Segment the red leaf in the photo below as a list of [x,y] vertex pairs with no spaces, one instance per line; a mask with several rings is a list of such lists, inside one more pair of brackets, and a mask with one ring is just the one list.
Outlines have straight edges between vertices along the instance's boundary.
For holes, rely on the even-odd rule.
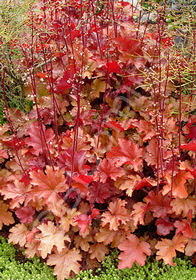
[[73,30],[72,32],[71,30],[70,38],[71,36],[71,40],[73,40],[77,37],[81,35],[81,31],[79,30]]
[[[43,124],[41,128],[38,122],[33,122],[35,123],[32,123],[29,130],[28,129],[28,134],[31,136],[27,138],[26,137],[25,142],[26,144],[33,147],[31,151],[31,152],[37,156],[39,156],[39,153],[44,152],[46,149],[46,144],[50,144],[48,143],[56,136],[51,128],[46,130],[45,126]],[[47,142],[45,144],[45,139],[46,141]]]
[[183,237],[193,238],[194,233],[191,227],[191,225],[190,221],[186,220],[188,219],[184,219],[181,221],[176,221],[174,224],[174,225],[176,228],[176,235],[180,234],[181,233],[185,236]]
[[91,210],[91,213],[89,217],[92,219],[101,213],[100,212],[98,209],[94,208]]
[[104,203],[106,199],[108,199],[110,197],[110,193],[109,188],[110,187],[108,183],[104,183],[93,181],[89,187],[89,191],[87,195],[87,199],[88,199],[90,203],[94,204],[95,203]]
[[130,141],[122,138],[120,138],[119,140],[118,138],[119,146],[121,147],[111,147],[111,150],[108,154],[107,152],[107,157],[110,158],[114,159],[116,163],[116,166],[120,166],[124,164],[128,163],[132,165],[135,171],[137,171],[139,170],[139,166],[141,166],[143,162],[142,158],[143,156],[143,150],[138,147],[139,146]]
[[63,93],[64,91],[73,87],[74,79],[75,70],[74,65],[70,65],[69,69],[68,70],[64,72],[63,77],[58,81],[57,86],[56,93],[59,94]]
[[104,64],[100,67],[104,68],[105,71],[107,71],[107,73],[118,73],[120,74],[122,72],[120,67],[117,61],[115,60],[110,60],[110,62],[109,60],[107,64],[107,61],[104,61]]
[[190,140],[196,139],[196,116],[193,116],[189,121],[186,126],[189,128],[189,134],[186,135],[187,140],[188,139],[192,139]]
[[117,61],[115,60],[111,61],[109,61],[108,64],[108,73],[115,73],[113,72],[117,73],[121,73],[121,69]]
[[86,186],[90,184],[93,180],[92,176],[89,176],[81,174],[81,175],[73,177],[72,179],[75,181],[80,183],[86,185]]
[[92,221],[93,218],[100,214],[99,210],[95,208],[93,208],[92,211],[93,212],[89,215],[83,214],[78,215],[80,216],[76,216],[73,218],[73,222],[77,222],[80,229],[81,234],[82,233],[86,233],[85,232],[88,226]]
[[42,72],[38,72],[37,71],[36,76],[41,78],[43,79],[46,79],[47,78],[47,74]]
[[171,37],[167,36],[167,37],[161,39],[161,43],[165,46],[163,47],[166,48],[170,46],[174,45],[174,41],[173,37]]
[[164,196],[160,193],[157,194],[159,195],[155,195],[153,191],[150,191],[146,197],[145,198],[146,203],[149,203],[149,210],[153,212],[153,216],[156,217],[160,218],[160,217],[164,218],[171,210],[172,208],[170,204],[170,198],[166,196]]
[[75,176],[72,178],[74,182],[71,183],[71,184],[73,188],[77,187],[78,189],[86,194],[87,194],[88,190],[88,186],[93,180],[92,176],[89,176],[81,174],[82,175],[76,176]]
[[196,142],[194,140],[190,141],[188,144],[182,145],[181,144],[181,149],[188,150],[188,151],[192,151],[196,152]]
[[119,37],[114,40],[118,43],[118,46],[121,51],[131,53],[133,56],[133,54],[137,54],[137,55],[141,54],[141,50],[140,48],[141,44],[140,41],[139,41],[135,39],[130,36],[129,38],[127,37]]
[[[74,169],[73,167],[74,176],[76,176],[82,174],[87,175],[87,173],[90,169],[91,168],[87,165],[85,165],[86,157],[86,151],[82,150],[78,151],[80,152],[75,152],[74,155]],[[71,175],[72,163],[73,158],[72,153],[73,155],[73,150],[74,149],[70,148],[62,152],[58,157],[58,164],[62,169],[63,167],[69,176]]]
[[15,211],[16,216],[19,218],[21,224],[22,223],[31,223],[33,220],[33,215],[35,214],[35,210],[31,207],[23,207]]
[[137,182],[134,187],[134,190],[138,190],[143,188],[144,187],[152,188],[152,187],[156,185],[156,182],[154,181],[150,178],[143,178],[142,180]]
[[120,124],[116,122],[111,120],[111,121],[106,122],[104,125],[104,127],[111,128],[115,130],[125,131],[124,130],[124,129]]
[[120,259],[118,266],[119,269],[123,269],[127,267],[130,268],[132,267],[134,262],[136,261],[139,265],[143,266],[145,264],[146,256],[146,255],[150,256],[151,253],[150,246],[147,242],[141,241],[139,239],[136,235],[132,234],[130,234],[125,241],[121,242],[118,247],[121,251],[125,251],[122,253],[121,252],[118,258]]
[[25,145],[25,142],[19,139],[14,138],[14,140],[12,136],[9,138],[8,137],[4,139],[1,140],[8,145],[8,146],[17,150],[21,149],[21,147]]
[[168,216],[164,217],[166,218],[159,218],[157,219],[155,225],[156,223],[157,229],[157,234],[161,235],[165,235],[164,236],[169,234],[171,230],[172,231],[174,228],[172,221],[171,223]]
[[81,234],[82,233],[85,233],[86,230],[91,221],[88,215],[84,214],[80,214],[79,216],[75,216],[73,220],[73,222],[77,222],[80,229]]
[[125,173],[125,172],[122,168],[118,167],[115,166],[114,162],[110,159],[108,159],[104,158],[100,163],[97,169],[102,173],[101,177],[101,181],[104,182],[106,181],[108,177],[109,177],[114,180],[115,180],[119,177],[123,176]]

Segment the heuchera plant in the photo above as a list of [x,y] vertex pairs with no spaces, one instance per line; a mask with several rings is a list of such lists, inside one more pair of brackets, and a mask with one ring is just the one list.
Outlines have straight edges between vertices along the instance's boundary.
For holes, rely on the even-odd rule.
[[[135,261],[143,266],[147,256],[156,255],[157,260],[163,259],[166,264],[174,265],[173,259],[179,251],[191,257],[196,250],[196,225],[195,221],[196,201],[195,193],[196,181],[195,153],[196,149],[196,118],[194,114],[195,98],[195,30],[190,30],[188,51],[184,52],[175,46],[174,36],[169,36],[165,20],[166,5],[162,7],[155,3],[156,17],[156,27],[147,22],[142,24],[142,10],[124,1],[115,2],[111,0],[99,1],[85,0],[61,1],[43,0],[33,5],[29,14],[29,33],[25,34],[25,42],[14,40],[12,48],[18,48],[23,54],[23,59],[18,60],[25,84],[25,95],[35,103],[32,109],[28,114],[13,108],[9,109],[5,100],[5,113],[8,121],[0,129],[0,159],[1,163],[0,178],[0,229],[5,225],[10,225],[9,241],[24,248],[27,257],[32,258],[35,254],[44,259],[48,265],[54,266],[54,273],[59,280],[67,279],[73,272],[77,275],[82,267],[95,266],[104,259],[110,248],[117,248],[121,251],[119,255],[119,269],[132,266]],[[2,85],[5,97],[5,72],[2,68]]]

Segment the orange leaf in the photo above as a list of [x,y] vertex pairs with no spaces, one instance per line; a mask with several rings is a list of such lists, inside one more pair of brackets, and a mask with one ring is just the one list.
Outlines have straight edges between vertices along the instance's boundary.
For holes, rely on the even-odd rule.
[[[157,168],[157,164],[159,161],[159,149],[157,140],[155,138],[151,138],[153,139],[149,140],[149,143],[146,148],[145,159],[148,165],[155,165]],[[169,159],[167,158],[171,157],[171,151],[168,151],[163,144],[163,156],[164,160]]]
[[80,247],[83,251],[88,252],[90,248],[90,246],[89,242],[93,242],[93,239],[91,235],[86,236],[88,237],[83,238],[80,236],[78,235],[74,237],[74,243],[76,248],[79,248]]
[[[182,170],[180,170],[173,178],[173,184],[172,193],[173,197],[177,197],[183,199],[183,198],[187,198],[188,194],[185,185],[187,179],[191,179],[195,178],[190,174],[192,173]],[[169,174],[167,172],[165,176],[168,182],[163,188],[163,192],[162,190],[163,195],[164,195],[171,191],[172,183],[172,176]]]
[[106,228],[100,228],[100,231],[97,233],[96,234],[94,238],[97,242],[103,243],[104,245],[108,245],[109,243],[113,242],[114,239],[116,234],[117,234],[117,231],[112,231]]
[[92,259],[96,258],[99,262],[101,262],[105,260],[105,255],[109,253],[109,251],[108,247],[105,246],[105,245],[97,243],[98,244],[95,244],[91,245],[91,247],[89,251],[90,255],[91,260]]
[[68,250],[68,248],[64,248],[61,253],[49,255],[47,262],[47,265],[55,265],[54,271],[54,275],[57,275],[57,280],[61,280],[68,279],[70,275],[71,271],[72,271],[77,274],[79,273],[80,269],[80,264],[77,262],[82,260],[79,250],[78,250],[74,248],[72,250]]
[[27,240],[26,242],[27,233],[29,232],[27,228],[24,224],[18,224],[16,225],[10,229],[10,233],[8,238],[8,242],[10,243],[12,242],[14,244],[18,244],[22,247],[26,244]]
[[158,241],[157,245],[154,247],[158,250],[157,254],[156,259],[157,260],[163,259],[165,264],[168,264],[174,267],[175,263],[173,263],[173,259],[176,255],[176,250],[180,252],[184,252],[184,249],[188,239],[181,235],[176,235],[178,236],[174,236],[172,240],[168,239],[162,239],[162,241]]
[[183,217],[186,217],[189,211],[192,210],[193,214],[196,210],[196,198],[192,197],[188,197],[190,198],[184,199],[176,198],[172,200],[171,204],[172,208],[176,215],[183,215]]
[[61,192],[65,192],[67,189],[67,185],[65,184],[66,180],[65,181],[64,171],[57,168],[54,169],[50,166],[46,166],[45,174],[42,170],[34,171],[30,172],[30,175],[32,179],[31,183],[36,187],[31,192],[35,197],[42,198],[44,199],[43,203],[53,203],[57,201],[58,193]]
[[186,237],[192,238],[194,233],[191,227],[191,221],[190,221],[186,219],[181,220],[183,221],[175,221],[174,225],[176,228],[176,234],[179,235],[177,234],[181,233]]
[[151,187],[156,184],[150,179],[148,178],[144,178],[142,179],[139,175],[135,174],[137,175],[130,175],[119,178],[115,183],[115,186],[121,190],[126,190],[126,194],[131,197],[132,197],[133,191],[141,189],[145,187]]
[[0,203],[0,231],[2,228],[4,223],[4,225],[9,225],[14,223],[14,218],[12,217],[12,213],[8,211],[8,205],[1,200]]
[[118,247],[121,251],[125,251],[122,253],[121,252],[118,258],[120,259],[118,266],[119,269],[123,269],[127,267],[131,268],[133,264],[135,261],[142,266],[145,264],[146,256],[146,255],[150,256],[151,253],[150,246],[147,242],[143,241],[140,241],[138,237],[136,235],[132,234],[130,234],[127,238],[127,239],[121,242]]
[[189,239],[188,243],[185,249],[185,252],[186,256],[192,256],[196,251],[196,240],[194,239]]
[[139,170],[139,166],[141,166],[143,162],[142,159],[143,155],[143,151],[134,143],[128,140],[122,139],[124,138],[119,138],[118,141],[120,147],[111,147],[111,150],[108,154],[107,152],[107,157],[110,158],[114,159],[116,163],[116,166],[120,166],[124,164],[128,163],[132,165],[134,170],[137,171]]
[[144,225],[144,216],[148,208],[148,205],[144,203],[140,202],[133,204],[133,209],[134,209],[131,214],[131,218],[132,216],[134,226],[137,227],[138,224]]
[[10,208],[16,208],[20,207],[20,203],[21,205],[24,201],[26,197],[28,192],[30,191],[31,187],[30,185],[25,186],[25,184],[21,182],[19,182],[16,178],[14,182],[15,183],[9,183],[5,186],[7,187],[2,187],[2,189],[0,191],[1,194],[5,196],[3,197],[6,199],[11,199],[10,204]]
[[55,226],[53,222],[50,221],[46,224],[45,225],[44,223],[37,228],[41,230],[41,234],[40,234],[36,236],[41,242],[38,248],[41,253],[42,258],[46,258],[48,253],[49,254],[50,254],[54,245],[57,247],[59,254],[65,246],[64,241],[71,241],[68,235],[64,235],[64,231],[60,230]]
[[108,208],[109,211],[104,212],[102,215],[102,226],[104,226],[107,224],[109,224],[109,229],[112,230],[117,231],[120,224],[125,224],[129,221],[130,217],[130,215],[125,207],[126,201],[122,200],[118,198],[118,199],[113,202],[110,202]]
[[39,257],[41,257],[41,255],[39,253],[38,249],[40,242],[39,240],[34,240],[36,239],[32,240],[31,244],[28,243],[24,246],[26,247],[25,252],[26,257],[29,258],[33,258],[35,254]]
[[[103,80],[99,79],[95,79],[92,84],[92,91],[90,96],[92,97],[90,98],[99,98],[100,96],[100,92],[105,92],[106,88],[106,82]],[[107,85],[107,89],[109,87],[108,83]]]

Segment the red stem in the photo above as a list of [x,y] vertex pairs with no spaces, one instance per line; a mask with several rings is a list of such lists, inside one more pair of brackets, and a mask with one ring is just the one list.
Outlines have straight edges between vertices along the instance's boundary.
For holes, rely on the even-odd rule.
[[171,148],[172,154],[172,167],[171,182],[171,194],[170,203],[172,201],[173,189],[174,175],[174,158],[175,158],[174,154],[173,147]]
[[112,15],[113,19],[114,31],[115,36],[117,39],[117,34],[118,36],[117,31],[117,24],[115,19],[114,6],[114,0],[110,1],[112,2],[111,5]]
[[7,101],[6,97],[5,88],[5,69],[3,69],[3,76],[2,83],[3,93],[5,105],[6,117],[9,123],[11,130],[13,137],[14,135],[14,140],[13,145],[14,143],[14,148],[16,155],[17,158],[20,166],[25,175],[26,176],[27,176],[26,172],[22,165],[20,158],[18,154],[18,152],[15,141],[16,140],[19,147],[21,148],[21,145],[19,140],[17,136],[11,120],[9,113]]
[[181,67],[178,67],[178,72],[180,85],[179,92],[179,156],[181,161],[181,129],[182,113],[182,93],[181,78],[180,70],[179,68]]
[[[21,46],[22,50],[26,59],[28,67],[29,67],[30,76],[32,88],[36,109],[38,120],[38,121],[40,128],[40,134],[42,150],[46,165],[48,162],[46,155],[46,151],[48,152],[48,157],[49,155],[50,162],[54,170],[54,167],[50,152],[48,146],[43,128],[43,123],[42,125],[41,117],[39,111],[37,97],[37,92],[35,76],[34,63],[34,52],[33,48],[34,40],[34,28],[33,15],[33,11],[32,13],[32,35],[31,40],[32,40],[30,49],[31,55],[31,61],[30,63],[28,57],[22,45]],[[44,144],[45,142],[46,150],[44,149]]]

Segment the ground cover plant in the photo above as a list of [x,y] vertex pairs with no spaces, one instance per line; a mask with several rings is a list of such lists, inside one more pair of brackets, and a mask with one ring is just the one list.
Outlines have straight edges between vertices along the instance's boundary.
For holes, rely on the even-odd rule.
[[[177,265],[173,267],[168,265],[164,265],[161,261],[153,261],[147,260],[147,262],[143,267],[135,263],[132,268],[128,268],[121,270],[117,269],[118,261],[118,254],[117,250],[113,250],[110,255],[106,257],[105,261],[101,263],[101,267],[96,269],[94,272],[93,270],[81,271],[73,280],[80,280],[78,279],[87,280],[103,280],[101,279],[107,280],[114,279],[119,280],[130,279],[134,280],[135,279],[157,279],[155,280],[164,279],[168,279],[173,280],[177,279],[184,280],[188,279],[193,280],[195,279],[196,267],[192,267],[190,260],[183,260],[179,258],[174,258]],[[32,260],[29,260],[24,257],[20,251],[15,250],[13,244],[8,244],[4,238],[0,237],[0,275],[1,279],[10,280],[35,280],[33,279],[43,280],[47,279],[52,280],[58,279],[52,273],[52,269],[45,264],[41,262],[39,258],[35,256]]]
[[117,252],[112,252],[112,254],[106,257],[105,261],[102,263],[102,267],[97,269],[95,273],[92,272],[92,270],[85,271],[81,271],[73,280],[114,280],[112,279],[119,280],[136,280],[138,279],[143,280],[147,279],[151,280],[162,280],[160,279],[178,280],[176,279],[184,280],[188,279],[193,280],[195,279],[196,267],[192,267],[190,260],[183,260],[179,258],[175,258],[176,266],[172,266],[166,265],[160,261],[153,260],[153,261],[148,258],[146,263],[143,267],[136,263],[135,262],[131,269],[127,268],[120,270],[117,268],[118,262],[118,256]]
[[5,239],[1,236],[0,237],[0,278],[6,280],[43,280],[47,279],[50,280],[54,280],[55,278],[52,272],[51,268],[50,268],[45,264],[41,263],[38,257],[34,257],[32,260],[28,260],[24,258],[20,252],[18,253],[15,249],[13,245],[14,244],[8,244]]
[[179,252],[192,257],[196,250],[196,231],[195,212],[196,208],[195,187],[196,183],[195,154],[196,150],[195,83],[195,36],[194,5],[183,13],[170,9],[165,2],[159,4],[155,2],[133,5],[128,2],[107,0],[103,1],[52,1],[42,0],[31,5],[22,35],[9,43],[9,49],[20,52],[14,59],[14,65],[17,65],[17,74],[22,78],[24,95],[34,104],[25,111],[10,107],[6,98],[7,89],[6,84],[7,70],[3,63],[1,71],[2,91],[4,99],[6,121],[0,129],[0,157],[1,161],[0,180],[0,227],[10,225],[8,240],[24,249],[27,257],[31,258],[36,255],[44,259],[49,266],[54,266],[54,274],[59,279],[67,279],[83,269],[99,266],[112,247],[120,249],[118,269],[132,268],[134,261],[143,267],[148,255],[174,267],[174,258]]

